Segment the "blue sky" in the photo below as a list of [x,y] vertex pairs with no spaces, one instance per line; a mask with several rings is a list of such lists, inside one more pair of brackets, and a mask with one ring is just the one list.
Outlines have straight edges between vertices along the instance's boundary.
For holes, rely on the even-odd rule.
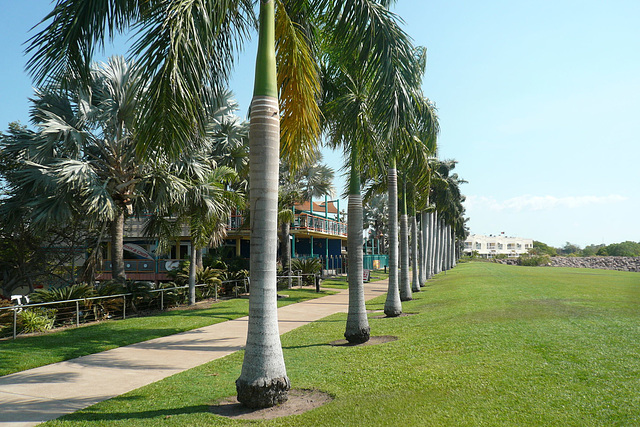
[[[640,227],[636,218],[640,209],[640,68],[640,4],[637,0],[581,1],[562,0],[516,1],[424,1],[402,0],[392,9],[405,20],[405,28],[417,44],[428,47],[428,62],[423,91],[437,104],[442,131],[439,140],[439,157],[459,160],[456,172],[469,183],[462,186],[472,234],[504,234],[536,239],[558,247],[568,241],[583,246],[594,243],[612,243],[627,240],[640,241]],[[53,7],[47,0],[6,1],[0,19],[0,125],[2,130],[13,119],[27,123],[27,98],[32,91],[29,77],[24,72],[23,42],[28,38],[28,30]],[[244,113],[250,101],[255,47],[250,43],[241,57],[231,85]],[[325,160],[338,168],[339,156],[327,154]],[[112,48],[108,53],[125,53]]]

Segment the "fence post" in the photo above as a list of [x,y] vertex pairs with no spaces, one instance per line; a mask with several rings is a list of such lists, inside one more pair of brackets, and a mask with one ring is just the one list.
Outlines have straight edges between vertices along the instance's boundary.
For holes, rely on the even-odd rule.
[[160,310],[163,311],[164,309],[164,289],[162,289],[160,295],[161,295],[160,300]]
[[76,327],[79,327],[80,316],[79,313],[79,301],[76,301]]
[[126,319],[126,295],[123,295],[123,320]]
[[16,339],[17,333],[17,307],[13,309],[13,315],[14,313],[13,320],[13,339]]

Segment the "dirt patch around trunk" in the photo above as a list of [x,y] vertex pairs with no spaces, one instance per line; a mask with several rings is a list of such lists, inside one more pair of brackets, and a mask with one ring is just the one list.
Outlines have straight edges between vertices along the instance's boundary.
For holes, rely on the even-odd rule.
[[258,409],[247,408],[238,402],[236,396],[229,397],[222,400],[216,405],[211,407],[211,413],[232,419],[257,420],[268,420],[292,415],[301,414],[321,406],[331,401],[332,397],[328,394],[318,390],[298,389],[291,389],[288,394],[288,400],[282,404],[270,408]]

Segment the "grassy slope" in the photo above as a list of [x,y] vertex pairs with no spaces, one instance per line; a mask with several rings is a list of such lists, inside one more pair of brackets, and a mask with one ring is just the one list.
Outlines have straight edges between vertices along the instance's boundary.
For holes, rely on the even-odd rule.
[[[166,311],[154,316],[96,323],[78,328],[70,328],[36,336],[22,337],[16,340],[0,341],[0,375],[3,375],[103,351],[118,347],[206,326],[248,315],[248,299],[233,299],[219,301],[207,309]],[[327,295],[335,292],[327,291],[318,293],[308,288],[286,290],[279,293],[289,296],[278,300],[278,305],[282,306]]]
[[[289,376],[295,388],[317,388],[333,394],[335,401],[306,414],[256,423],[251,425],[332,426],[338,425],[389,426],[561,425],[566,426],[640,425],[640,355],[637,348],[640,341],[640,278],[639,274],[594,270],[532,268],[472,262],[440,275],[403,307],[415,315],[391,319],[375,318],[380,313],[372,313],[370,321],[373,335],[398,335],[398,341],[372,347],[332,347],[326,344],[343,336],[345,314],[334,315],[282,336]],[[212,415],[207,410],[216,399],[233,394],[243,355],[239,352],[66,417],[67,422],[55,421],[51,425],[176,425],[242,425],[247,422],[232,421]],[[371,309],[383,309],[384,295],[368,305]]]

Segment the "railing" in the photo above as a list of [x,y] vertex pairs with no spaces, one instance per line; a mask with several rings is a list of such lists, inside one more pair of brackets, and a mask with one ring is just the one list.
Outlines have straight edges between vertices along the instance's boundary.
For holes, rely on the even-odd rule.
[[[0,338],[11,336],[15,339],[18,334],[19,313],[26,311],[31,311],[50,320],[50,328],[65,326],[79,326],[86,323],[110,319],[126,319],[128,310],[151,310],[156,309],[163,310],[170,305],[175,305],[180,302],[184,302],[188,296],[188,285],[178,287],[150,289],[146,292],[138,293],[128,293],[51,302],[27,304],[4,307],[0,307]],[[232,291],[237,298],[241,290],[248,291],[249,281],[245,279],[241,280],[223,281],[222,284],[234,284]],[[198,284],[195,288],[207,288],[211,291],[211,295],[203,290],[201,299],[213,297],[218,300],[218,287],[205,284]]]
[[[331,219],[306,213],[296,214],[293,224],[292,230],[297,231],[313,231],[333,235],[347,236],[347,225],[348,224]],[[240,215],[232,215],[229,220],[227,226],[229,230],[237,230],[241,228],[244,222],[244,217]]]
[[339,222],[335,220],[313,215],[303,213],[295,216],[295,218],[292,229],[298,231],[314,231],[334,235],[347,236],[347,223]]

